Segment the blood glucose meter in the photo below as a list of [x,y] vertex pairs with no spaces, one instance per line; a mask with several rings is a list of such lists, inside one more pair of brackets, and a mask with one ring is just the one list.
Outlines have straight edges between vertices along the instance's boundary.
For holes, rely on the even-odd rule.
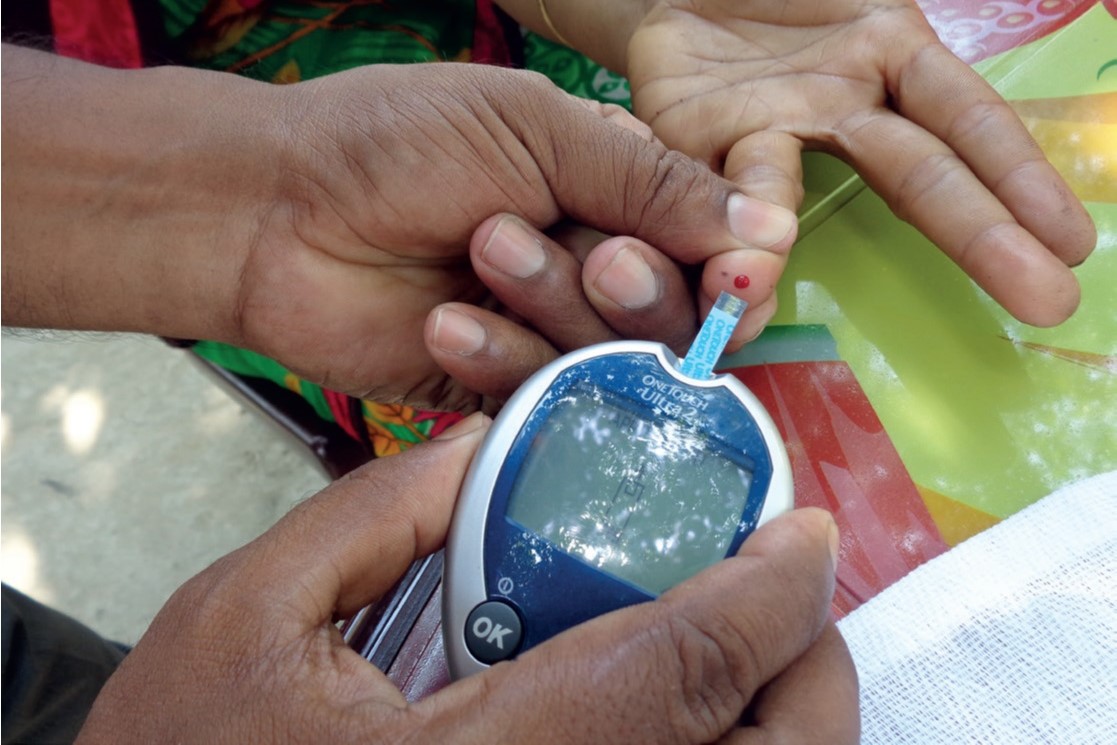
[[[464,480],[447,544],[443,592],[443,633],[451,675],[458,679],[516,655],[581,622],[622,607],[646,601],[734,552],[756,527],[793,506],[789,462],[776,426],[753,394],[737,379],[727,375],[709,377],[709,369],[687,367],[703,339],[702,331],[683,363],[663,345],[649,342],[608,342],[570,353],[540,370],[515,393],[494,421]],[[712,353],[715,362],[725,341]]]

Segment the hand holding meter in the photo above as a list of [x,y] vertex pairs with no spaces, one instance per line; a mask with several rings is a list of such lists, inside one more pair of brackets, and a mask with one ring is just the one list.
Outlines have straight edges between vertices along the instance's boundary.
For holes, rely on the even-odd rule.
[[734,552],[756,527],[793,506],[790,468],[777,428],[754,395],[734,377],[709,375],[745,304],[724,293],[682,363],[663,345],[650,342],[608,342],[570,353],[540,370],[519,389],[496,418],[465,479],[448,540],[443,591],[443,626],[451,674],[456,678],[476,672],[534,646],[572,626],[612,610],[648,600]]

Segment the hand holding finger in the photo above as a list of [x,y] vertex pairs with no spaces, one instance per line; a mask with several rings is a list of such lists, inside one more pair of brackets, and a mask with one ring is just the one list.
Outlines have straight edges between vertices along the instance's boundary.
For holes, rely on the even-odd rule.
[[684,351],[694,335],[696,311],[691,293],[679,267],[650,246],[636,238],[603,238],[602,234],[583,228],[566,227],[560,235],[569,246],[561,245],[513,215],[499,215],[484,222],[475,233],[470,251],[476,272],[511,316],[530,325],[530,329],[497,313],[461,304],[444,304],[432,312],[425,331],[428,348],[433,358],[462,385],[498,400],[506,400],[530,374],[560,354],[586,345],[623,337],[661,341],[677,351]]
[[[653,140],[645,127],[615,107],[580,104],[538,74],[477,65],[438,64],[360,68],[286,87],[260,86],[237,129],[251,136],[261,119],[282,135],[284,149],[273,188],[256,217],[233,295],[220,304],[234,310],[227,332],[206,337],[262,353],[308,381],[362,398],[431,408],[472,410],[481,397],[447,377],[420,340],[431,310],[446,302],[479,302],[483,291],[463,260],[474,229],[492,215],[512,213],[534,231],[568,218],[615,235],[635,237],[677,262],[697,266],[718,254],[790,240],[794,215],[751,198],[704,165]],[[582,341],[581,321],[560,316],[547,337],[556,344],[570,347]],[[735,266],[726,275],[705,273],[704,291],[712,299],[723,289],[734,292]],[[586,338],[600,339],[606,331],[601,325]]]

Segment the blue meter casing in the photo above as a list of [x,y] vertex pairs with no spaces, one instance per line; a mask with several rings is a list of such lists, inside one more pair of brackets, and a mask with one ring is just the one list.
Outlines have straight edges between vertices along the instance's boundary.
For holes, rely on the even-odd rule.
[[662,344],[620,340],[572,352],[541,369],[518,390],[495,419],[465,478],[448,538],[443,589],[443,633],[451,675],[458,679],[521,653],[575,625],[615,609],[654,599],[663,591],[735,552],[757,526],[792,507],[792,481],[787,455],[777,428],[755,396],[738,380],[726,374],[699,381],[678,371],[679,359]]

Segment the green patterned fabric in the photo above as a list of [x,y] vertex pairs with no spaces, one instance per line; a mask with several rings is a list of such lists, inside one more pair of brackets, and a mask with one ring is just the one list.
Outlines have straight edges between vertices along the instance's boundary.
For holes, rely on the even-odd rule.
[[569,93],[583,98],[621,105],[631,111],[631,96],[628,80],[602,67],[578,52],[532,33],[526,33],[524,40],[525,68],[544,74],[558,86]]
[[296,82],[371,63],[405,63],[455,60],[468,61],[473,38],[475,13],[473,0],[420,0],[403,4],[387,2],[320,2],[231,0],[161,0],[166,31],[188,61],[196,66],[239,73],[256,79],[275,82]]
[[202,358],[236,374],[266,379],[301,395],[314,409],[317,415],[328,422],[336,419],[321,387],[300,379],[276,361],[254,352],[218,342],[200,341],[192,345],[192,350]]

